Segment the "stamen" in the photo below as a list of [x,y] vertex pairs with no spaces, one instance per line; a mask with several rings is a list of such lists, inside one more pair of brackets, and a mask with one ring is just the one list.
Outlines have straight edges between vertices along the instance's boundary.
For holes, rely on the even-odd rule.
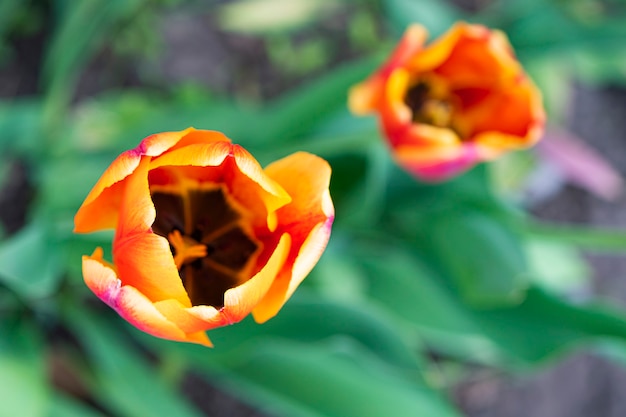
[[414,118],[418,121],[440,127],[450,127],[452,120],[452,109],[450,104],[446,100],[428,99],[423,102],[420,111],[415,113]]
[[204,244],[200,244],[192,238],[182,235],[179,230],[175,230],[168,235],[168,240],[173,247],[175,252],[174,261],[179,271],[184,264],[193,262],[197,259],[205,257],[207,254],[207,249]]
[[409,107],[413,113],[413,120],[420,123],[427,124],[439,127],[451,127],[453,115],[453,106],[451,105],[447,90],[442,86],[433,80],[423,80],[416,84],[407,91],[405,98],[405,102]]
[[182,178],[177,184],[168,186],[156,185],[151,187],[151,195],[156,211],[156,218],[152,226],[153,232],[168,239],[173,257],[182,282],[193,305],[210,305],[220,309],[224,304],[224,294],[227,290],[243,283],[254,274],[257,257],[261,251],[261,243],[255,239],[246,210],[238,205],[229,195],[225,187],[188,181],[175,167],[168,167],[167,171],[171,177]]

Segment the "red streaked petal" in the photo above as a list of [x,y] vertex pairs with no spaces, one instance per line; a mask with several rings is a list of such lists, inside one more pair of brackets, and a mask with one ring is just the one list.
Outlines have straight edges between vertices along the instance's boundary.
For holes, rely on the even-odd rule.
[[319,259],[329,239],[331,226],[334,218],[334,210],[328,189],[330,180],[331,169],[327,162],[316,156],[303,152],[298,152],[271,164],[266,169],[266,173],[277,181],[293,198],[292,202],[277,211],[278,221],[277,231],[288,233],[292,239],[291,249],[284,267],[268,293],[254,310],[253,315],[258,322],[263,322],[274,316],[313,267]]
[[141,157],[131,151],[127,151],[120,155],[109,167],[104,173],[88,195],[76,214],[74,220],[75,227],[74,231],[78,233],[86,233],[109,228],[114,228],[117,223],[118,217],[118,209],[121,202],[121,196],[124,191],[125,179],[135,170],[139,163]]
[[126,320],[139,329],[154,336],[170,340],[191,342],[212,346],[206,334],[198,332],[187,334],[158,311],[149,299],[135,288],[127,285],[122,285],[115,272],[108,263],[101,260],[102,252],[99,248],[92,257],[83,256],[83,276],[88,287],[100,298]]
[[155,219],[156,212],[150,196],[147,173],[150,162],[149,158],[144,157],[135,172],[128,178],[125,188],[124,198],[119,211],[119,221],[113,244],[113,252],[114,262],[124,285],[129,285],[136,288],[153,302],[173,298],[186,305],[191,306],[189,298],[183,286],[175,264],[169,243],[166,239],[153,233],[151,227]]
[[266,167],[265,173],[283,188],[292,198],[292,202],[278,210],[279,226],[282,230],[287,230],[294,225],[309,223],[311,227],[315,224],[328,218],[334,216],[334,210],[328,194],[331,172],[331,168],[327,161],[314,155],[304,152],[298,152],[272,163]]
[[75,216],[75,232],[86,233],[109,228],[115,228],[118,217],[118,209],[121,202],[121,195],[124,191],[125,180],[138,166],[143,155],[155,156],[160,154],[174,145],[184,136],[194,130],[190,128],[179,132],[166,132],[152,135],[147,137],[135,148],[123,153],[114,160],[94,186],[79,209]]
[[[176,324],[180,328],[187,333],[201,332],[228,324],[220,320],[219,314],[218,310],[210,306],[201,306],[187,307],[175,300],[162,300],[155,303],[155,307],[169,320]],[[209,319],[214,317],[214,320]]]
[[413,73],[422,73],[431,71],[443,65],[450,57],[461,41],[469,40],[477,40],[483,43],[491,41],[491,31],[483,26],[470,24],[463,22],[458,22],[454,26],[416,54],[406,63],[406,68]]
[[287,234],[283,234],[276,248],[266,264],[256,275],[244,283],[236,287],[226,291],[224,297],[224,306],[219,313],[224,315],[228,323],[235,323],[241,320],[253,310],[264,297],[281,270],[289,253],[291,245],[291,237]]
[[186,133],[175,145],[168,149],[168,151],[172,151],[177,149],[183,147],[196,144],[208,144],[214,142],[224,142],[231,143],[230,139],[220,132],[211,130],[198,130],[190,128],[185,131]]
[[418,148],[408,146],[397,148],[394,156],[400,166],[401,166],[409,172],[425,181],[434,182],[446,180],[467,170],[485,158],[480,152],[480,147],[476,146],[472,143],[466,143],[459,146],[448,146],[450,147],[437,146]]
[[[300,246],[299,251],[295,252],[295,259],[291,262],[286,262],[284,268],[272,284],[272,286],[265,296],[254,309],[252,313],[256,322],[263,323],[275,316],[310,272],[319,260],[327,245],[330,236],[333,219],[329,217],[325,222],[315,225],[305,240]],[[291,253],[289,260],[293,257]]]
[[291,197],[278,183],[268,176],[253,156],[240,146],[236,145],[232,148],[237,167],[246,179],[236,175],[229,186],[232,195],[245,206],[250,208],[254,212],[260,212],[262,207],[254,208],[254,201],[249,198],[253,195],[247,191],[249,180],[251,180],[259,189],[256,194],[259,196],[263,203],[263,207],[267,214],[266,223],[270,231],[274,230],[276,226],[276,218],[273,212],[291,202]]
[[187,166],[216,167],[222,164],[227,156],[232,152],[232,144],[228,141],[216,141],[204,143],[193,143],[186,146],[181,146],[153,159],[150,168],[153,169],[164,166]]
[[134,173],[126,179],[121,203],[118,209],[118,216],[119,216],[116,233],[116,240],[125,236],[144,233],[150,229],[156,217],[156,211],[153,203],[151,199],[148,181],[148,172],[151,158],[143,157]]
[[187,306],[191,306],[191,302],[183,286],[170,249],[169,243],[166,239],[151,232],[147,232],[122,238],[114,241],[113,253],[115,264],[124,285],[130,285],[138,289],[153,302],[169,299],[174,299]]
[[226,314],[224,309],[217,310],[214,306],[201,305],[189,307],[185,307],[180,303],[174,300],[165,300],[154,304],[159,311],[170,320],[175,323],[182,329],[187,332],[196,332],[209,330],[220,327],[226,326],[234,323],[232,318]]

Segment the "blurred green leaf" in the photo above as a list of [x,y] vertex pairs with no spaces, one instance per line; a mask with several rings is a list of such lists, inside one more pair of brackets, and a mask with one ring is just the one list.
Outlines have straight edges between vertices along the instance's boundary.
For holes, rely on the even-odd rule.
[[505,353],[482,332],[479,324],[475,322],[465,306],[458,299],[443,288],[438,278],[417,256],[404,246],[396,242],[381,238],[374,241],[361,240],[359,244],[351,245],[352,249],[348,254],[338,255],[341,259],[345,258],[362,266],[362,277],[367,281],[363,284],[369,299],[382,310],[387,311],[399,320],[410,323],[417,328],[417,335],[425,344],[440,353],[473,361],[495,364],[501,362]]
[[[381,365],[378,360],[356,346],[343,340],[335,340],[323,343],[305,344],[285,341],[260,344],[246,356],[241,358],[241,362],[232,370],[275,396],[289,402],[299,402],[304,409],[315,410],[319,415],[341,417],[358,417],[390,415],[426,415],[436,417],[459,416],[457,412],[437,394],[423,386],[410,383],[405,379],[397,376],[387,368]],[[267,411],[276,413],[280,411],[267,405]]]
[[61,252],[54,238],[43,223],[30,223],[9,239],[0,244],[0,279],[22,297],[33,299],[49,296],[57,287],[62,274]]
[[200,415],[177,393],[164,383],[150,367],[146,358],[131,344],[125,340],[125,334],[114,329],[101,318],[89,313],[83,309],[79,310],[74,307],[67,312],[66,319],[78,337],[89,356],[95,379],[92,392],[99,399],[100,403],[118,414],[130,417],[161,416],[170,416],[191,417]]
[[38,147],[41,136],[41,103],[36,100],[28,98],[29,99],[18,99],[7,102],[0,102],[0,149],[3,153],[16,152],[32,156],[40,151]]
[[105,152],[92,154],[84,153],[79,155],[75,153],[62,157],[58,157],[48,160],[46,164],[38,167],[40,179],[40,196],[37,202],[39,213],[44,213],[50,219],[51,213],[58,212],[67,215],[71,218],[78,209],[90,190],[117,155]]
[[0,374],[0,417],[42,417],[46,415],[50,398],[47,384],[44,351],[36,329],[24,319],[10,320],[0,320]]
[[513,45],[521,56],[540,54],[551,54],[567,49],[571,52],[577,50],[589,48],[622,48],[623,44],[622,40],[626,33],[626,28],[623,24],[623,19],[626,14],[625,7],[608,8],[604,11],[600,10],[595,15],[588,10],[581,13],[580,10],[575,10],[575,1],[515,0],[505,2],[495,2],[488,12],[480,16],[480,20],[492,27],[499,27],[507,33]]
[[533,361],[539,361],[570,348],[595,341],[599,338],[616,338],[620,340],[626,339],[626,314],[604,306],[582,305],[578,306],[566,302],[535,287],[531,287],[527,292],[525,300],[518,306],[507,308],[473,312],[485,332],[496,342],[523,358]]
[[267,323],[260,325],[249,319],[234,326],[212,330],[209,335],[215,346],[215,354],[225,354],[224,361],[232,350],[245,345],[253,348],[258,342],[255,338],[286,338],[307,343],[311,343],[333,337],[340,336],[349,338],[359,343],[383,360],[400,367],[416,369],[421,359],[407,344],[398,328],[388,318],[378,315],[375,310],[305,294],[303,288],[285,305],[279,314]]
[[[257,105],[236,103],[231,100],[214,98],[207,95],[189,104],[183,101],[175,102],[163,97],[143,96],[136,92],[113,95],[92,103],[93,107],[80,115],[87,118],[80,122],[69,145],[88,150],[115,150],[119,152],[137,145],[141,139],[156,132],[181,130],[191,126],[201,129],[221,130],[235,142],[242,144],[256,154],[255,150],[273,150],[271,160],[287,155],[287,150],[302,149],[303,139],[309,137],[314,129],[346,106],[347,88],[366,77],[373,66],[373,60],[369,58],[344,65],[325,75],[262,106]],[[347,149],[359,149],[362,135],[348,137]]]
[[60,19],[57,29],[52,35],[47,53],[44,59],[42,72],[43,82],[47,92],[45,105],[44,120],[47,130],[57,128],[64,119],[64,112],[73,95],[74,85],[77,81],[81,70],[99,49],[117,24],[131,17],[145,1],[143,0],[84,0],[63,8],[64,14]]
[[301,76],[321,68],[329,62],[333,45],[328,39],[321,37],[315,37],[301,42],[296,45],[291,38],[277,35],[268,38],[267,49],[274,66],[280,68],[284,73],[297,75]]
[[65,395],[56,391],[52,397],[49,412],[45,417],[104,417],[101,413]]
[[504,225],[492,218],[481,213],[463,210],[445,213],[433,220],[428,231],[433,246],[442,266],[453,279],[464,299],[472,305],[480,307],[491,307],[504,304],[513,304],[521,301],[528,283],[528,270],[521,245],[520,237],[516,235]]
[[382,236],[356,240],[347,246],[348,251],[333,253],[333,257],[344,258],[363,266],[363,270],[352,272],[367,280],[359,287],[374,306],[416,326],[416,337],[423,338],[424,345],[440,353],[462,359],[507,367],[538,362],[571,348],[599,340],[624,340],[626,336],[626,317],[623,312],[602,306],[571,304],[534,286],[528,288],[523,299],[517,304],[501,305],[486,310],[484,306],[473,307],[464,300],[456,286],[450,283],[451,278],[436,273],[434,269],[421,261],[421,253],[405,243]]
[[626,250],[626,230],[622,231],[618,230],[606,230],[588,227],[582,227],[574,225],[553,225],[545,223],[535,222],[530,221],[522,225],[523,230],[530,235],[534,237],[578,247],[585,250],[596,251],[621,252]]
[[441,213],[463,212],[467,210],[477,210],[498,218],[503,217],[508,218],[511,214],[511,209],[495,196],[491,188],[490,180],[486,167],[482,164],[456,178],[440,184],[421,183],[405,171],[398,167],[390,172],[387,203],[388,216],[395,223],[402,235],[407,231],[414,231],[419,234],[422,229],[427,228],[433,217],[441,216]]
[[[618,84],[622,86],[626,85],[626,60],[623,58],[626,53],[626,45],[621,45],[612,50],[609,48],[600,49],[596,48],[590,48],[583,50],[574,51],[570,56],[572,59],[572,66],[576,71],[576,75],[585,82],[599,85]],[[626,38],[626,33],[623,37]]]
[[391,170],[391,161],[386,148],[382,141],[378,141],[373,143],[363,150],[365,150],[368,163],[368,168],[360,185],[357,189],[352,191],[347,200],[341,208],[345,216],[339,215],[339,220],[350,224],[356,227],[363,224],[372,224],[378,220],[382,215],[385,207],[385,196],[387,192],[389,174]]
[[110,250],[113,238],[113,231],[104,231],[102,232],[92,233],[84,235],[72,235],[65,238],[61,242],[65,256],[65,267],[71,282],[78,285],[83,286],[82,262],[81,261],[83,255],[91,255],[97,247],[103,247],[106,259],[113,259],[110,255]]
[[8,31],[13,20],[17,14],[23,10],[23,2],[19,0],[3,0],[0,4],[0,39],[3,39]]
[[586,289],[586,285],[589,284],[589,267],[574,248],[570,245],[537,239],[533,239],[526,243],[526,253],[527,251],[531,272],[530,277],[535,284],[549,291],[553,291],[558,294],[573,294]]
[[[212,330],[209,335],[215,346],[209,353],[205,348],[187,344],[165,342],[142,334],[142,340],[162,352],[174,352],[187,360],[191,369],[196,370],[203,369],[221,382],[222,387],[231,390],[233,394],[273,414],[293,416],[325,416],[329,414],[324,407],[318,408],[309,403],[305,393],[295,395],[287,394],[281,386],[256,380],[247,374],[247,361],[256,356],[267,346],[287,344],[298,352],[317,346],[333,345],[337,343],[350,348],[345,352],[346,360],[354,361],[354,367],[368,369],[377,368],[384,374],[389,374],[398,386],[404,385],[417,391],[412,394],[416,402],[427,408],[430,400],[420,398],[422,391],[427,397],[433,393],[423,386],[420,367],[421,358],[406,342],[396,324],[375,307],[328,300],[300,289],[275,318],[260,326],[249,318],[236,325]],[[327,381],[329,385],[336,384],[337,395],[350,387],[351,382]],[[276,368],[275,372],[281,372],[281,365],[272,361],[270,367]],[[307,381],[306,369],[302,368],[302,377],[296,381]],[[358,408],[346,415],[356,415]],[[380,396],[379,400],[385,402],[386,396]],[[276,356],[283,356],[282,349]],[[297,366],[286,363],[286,367]],[[335,415],[339,411],[333,411],[330,415]],[[377,387],[379,382],[372,381]]]
[[410,24],[417,23],[424,25],[430,32],[433,37],[439,35],[445,31],[457,21],[464,19],[459,9],[452,5],[452,2],[448,2],[433,0],[385,0],[382,2],[385,11],[393,27],[397,33],[402,33]]

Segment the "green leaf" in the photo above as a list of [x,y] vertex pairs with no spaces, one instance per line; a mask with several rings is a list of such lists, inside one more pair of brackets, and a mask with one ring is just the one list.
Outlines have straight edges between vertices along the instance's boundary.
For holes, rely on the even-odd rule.
[[68,218],[72,218],[91,189],[117,155],[111,153],[83,154],[73,153],[63,157],[58,157],[50,160],[44,165],[39,167],[40,185],[40,195],[37,204],[38,212],[48,217],[54,213]]
[[486,214],[468,211],[453,211],[434,219],[428,231],[433,246],[442,267],[452,278],[464,299],[472,305],[486,307],[518,303],[523,299],[525,289],[528,284],[528,269],[519,237],[504,225]]
[[513,352],[519,357],[532,361],[539,361],[585,342],[589,343],[600,338],[616,338],[620,340],[626,340],[626,315],[622,312],[602,306],[581,305],[579,306],[568,303],[535,287],[530,287],[523,303],[518,306],[487,311],[473,311],[474,316],[484,330],[494,341]]
[[72,234],[60,242],[63,248],[65,265],[66,270],[71,280],[70,282],[83,286],[82,264],[81,260],[83,255],[91,255],[97,247],[103,247],[106,259],[112,259],[110,253],[113,237],[113,231],[103,231],[82,235],[78,235]]
[[424,339],[425,345],[440,353],[467,360],[508,367],[538,362],[578,345],[598,340],[626,340],[626,317],[624,312],[601,306],[571,304],[534,286],[527,289],[524,299],[517,304],[496,306],[496,308],[472,307],[444,277],[437,274],[420,260],[419,252],[401,242],[374,236],[372,240],[360,239],[348,246],[349,250],[332,254],[339,259],[347,259],[363,266],[362,275],[366,280],[360,287],[362,292],[361,297],[366,296],[371,304],[415,326],[416,336]]
[[298,351],[305,350],[310,346],[340,343],[351,348],[348,355],[356,366],[369,369],[373,366],[381,368],[382,372],[392,374],[398,385],[406,384],[416,387],[417,392],[410,394],[418,398],[421,391],[431,392],[424,387],[421,377],[421,358],[406,341],[397,325],[375,307],[367,304],[357,305],[323,299],[301,288],[275,318],[261,325],[255,323],[249,318],[233,326],[212,330],[209,334],[215,346],[211,351],[194,345],[165,342],[143,334],[141,339],[161,352],[175,352],[180,357],[186,358],[190,368],[195,370],[204,369],[209,375],[220,381],[220,385],[246,401],[273,414],[292,416],[327,416],[326,408],[312,405],[302,399],[298,395],[286,394],[282,387],[273,383],[265,384],[249,377],[242,365],[267,345],[288,343]]
[[137,349],[125,340],[125,333],[114,329],[104,320],[91,314],[87,310],[73,308],[67,312],[66,319],[88,353],[95,378],[93,393],[105,407],[109,407],[117,414],[130,417],[161,416],[195,417],[199,415],[181,396],[170,388],[150,367],[147,361]]
[[23,320],[10,321],[5,319],[0,321],[0,383],[1,388],[0,393],[0,416],[44,417],[50,400],[46,378],[45,357],[42,345],[33,326]]
[[85,0],[63,9],[65,13],[50,40],[49,47],[45,56],[42,70],[43,82],[47,89],[47,94],[45,103],[44,122],[48,130],[58,128],[63,120],[64,113],[72,97],[75,83],[81,70],[98,50],[117,24],[133,15],[142,4],[143,0]]
[[581,289],[585,289],[589,282],[589,267],[574,248],[570,245],[563,244],[539,239],[532,239],[527,242],[526,247],[531,270],[531,279],[537,285],[549,291],[552,291],[558,294],[574,294]]
[[533,237],[575,246],[587,250],[594,251],[623,252],[626,248],[626,231],[605,230],[588,227],[582,227],[574,225],[553,225],[536,222],[528,222],[522,225],[524,231]]
[[0,103],[0,149],[4,153],[15,151],[25,154],[32,153],[38,151],[37,147],[41,136],[41,102],[31,99],[17,99],[10,102],[4,102]]
[[424,25],[431,32],[433,36],[437,36],[446,30],[457,21],[463,19],[459,10],[450,4],[452,2],[445,2],[434,0],[384,0],[383,4],[386,14],[392,25],[399,33],[403,32],[410,24],[417,23]]
[[45,225],[38,223],[31,223],[9,239],[0,244],[0,279],[22,297],[33,299],[47,296],[56,290],[62,273],[60,260],[62,255],[54,237],[50,234]]
[[[458,416],[457,412],[437,394],[425,387],[408,381],[380,363],[376,358],[363,351],[359,347],[340,339],[316,344],[304,344],[285,341],[261,343],[230,370],[251,381],[284,401],[299,403],[302,408],[313,410],[319,415],[330,417],[376,417],[384,415],[420,415],[437,417]],[[268,407],[268,411],[278,412]]]
[[[113,95],[90,103],[81,114],[84,119],[78,123],[71,145],[85,150],[114,151],[118,152],[137,146],[140,140],[151,134],[164,131],[181,130],[190,126],[221,131],[235,142],[243,145],[254,154],[256,150],[273,150],[266,162],[303,148],[304,139],[311,136],[317,127],[346,107],[347,91],[349,87],[365,78],[373,67],[373,58],[368,58],[344,65],[325,75],[262,106],[237,103],[231,100],[214,98],[208,95],[191,103],[159,97],[143,97],[135,92]],[[345,143],[341,144],[339,151],[359,149],[363,142],[370,140],[371,135],[361,135],[347,135]],[[333,154],[337,153],[336,137],[330,136],[320,147],[330,147]],[[315,150],[318,145],[316,140],[306,141],[306,147]],[[105,123],[104,127],[101,117],[104,113]]]
[[266,323],[260,325],[249,319],[230,327],[215,329],[209,335],[215,346],[214,350],[218,354],[224,353],[228,355],[229,351],[248,343],[254,345],[258,342],[253,338],[277,337],[311,343],[333,337],[340,336],[349,338],[361,344],[383,360],[404,368],[417,367],[419,363],[419,357],[407,343],[402,334],[392,321],[367,306],[354,305],[343,302],[328,300],[307,293],[301,288],[281,310],[278,315]]
[[505,355],[500,347],[481,331],[480,326],[467,311],[467,307],[460,303],[458,299],[443,288],[439,279],[417,256],[401,244],[380,238],[373,242],[362,240],[360,245],[353,245],[350,254],[340,254],[336,257],[343,259],[347,258],[363,267],[364,287],[369,301],[390,314],[397,320],[411,323],[416,329],[417,335],[428,346],[440,353],[473,361],[493,364],[502,362]]
[[101,413],[96,411],[69,397],[59,392],[56,392],[52,398],[49,413],[45,417],[104,417]]
[[9,29],[13,19],[22,11],[24,6],[20,0],[5,0],[0,3],[0,38],[4,39]]

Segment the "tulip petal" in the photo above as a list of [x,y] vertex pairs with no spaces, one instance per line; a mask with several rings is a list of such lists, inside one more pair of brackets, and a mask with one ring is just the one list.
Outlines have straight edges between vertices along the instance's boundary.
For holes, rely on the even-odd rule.
[[165,153],[153,159],[150,168],[153,169],[164,166],[188,166],[217,167],[223,163],[226,158],[232,151],[232,143],[225,141],[212,141],[214,142],[192,144],[175,149]]
[[[276,182],[268,176],[253,156],[240,146],[236,145],[233,148],[233,152],[237,166],[242,173],[256,184],[262,188],[265,192],[260,194],[263,200],[268,213],[272,213],[278,209],[291,201],[290,195]],[[240,187],[236,186],[239,184],[243,185],[243,181],[239,181],[231,186],[232,194],[240,201],[245,201],[245,192],[239,192]],[[273,230],[274,226],[269,229]]]
[[169,242],[164,238],[153,233],[151,227],[155,220],[156,212],[150,196],[147,171],[151,161],[144,157],[134,173],[127,179],[123,201],[119,210],[119,221],[113,244],[113,253],[114,261],[124,285],[129,285],[136,288],[153,302],[173,298],[190,307],[191,303],[184,288],[174,261]]
[[86,284],[96,295],[117,312],[120,316],[139,329],[154,336],[171,340],[191,342],[211,346],[211,342],[203,331],[187,334],[158,311],[154,305],[142,293],[132,286],[123,285],[110,265],[102,260],[102,250],[98,249],[91,257],[83,256],[83,273]]
[[130,285],[137,288],[153,302],[169,299],[175,299],[187,306],[191,306],[191,302],[183,286],[168,243],[166,239],[151,232],[147,232],[122,239],[114,241],[114,261],[124,285]]
[[303,152],[298,152],[271,164],[265,170],[268,175],[279,183],[293,198],[291,203],[277,211],[279,230],[288,233],[292,239],[291,249],[284,268],[274,281],[270,290],[253,312],[256,322],[263,322],[274,316],[291,296],[293,292],[310,271],[319,259],[329,239],[331,226],[334,219],[334,210],[328,189],[330,180],[331,169],[327,162],[316,156]]
[[475,165],[477,161],[481,159],[482,155],[478,151],[478,147],[470,143],[466,143],[461,146],[447,147],[436,147],[415,149],[411,147],[401,147],[396,149],[395,159],[398,161],[398,164],[411,173],[426,181],[435,182],[446,180],[463,172]]
[[[273,213],[291,200],[290,196],[276,183],[266,175],[254,157],[238,145],[233,145],[229,142],[215,143],[204,144],[191,144],[164,154],[152,161],[151,169],[169,166],[180,166],[219,167],[219,169],[202,171],[198,181],[205,182],[223,183],[228,187],[230,195],[251,213],[255,216],[251,221],[254,227],[266,227],[272,230],[276,227],[276,221]],[[233,162],[228,156],[232,156]]]
[[201,306],[187,307],[176,300],[164,300],[154,303],[155,307],[169,320],[186,333],[192,333],[201,332],[228,324],[220,314],[218,310],[211,306]]
[[251,312],[265,296],[283,267],[291,249],[291,237],[287,234],[283,234],[280,239],[276,248],[266,264],[256,275],[244,283],[234,288],[227,290],[224,297],[224,308],[219,312],[226,317],[229,323],[235,323],[241,320]]
[[179,132],[166,132],[152,135],[145,138],[136,148],[127,151],[118,156],[107,169],[92,189],[79,209],[75,216],[75,233],[87,233],[104,229],[115,228],[118,218],[118,209],[121,202],[121,196],[124,191],[125,179],[134,172],[143,156],[156,156],[167,150],[194,129],[190,128]]

